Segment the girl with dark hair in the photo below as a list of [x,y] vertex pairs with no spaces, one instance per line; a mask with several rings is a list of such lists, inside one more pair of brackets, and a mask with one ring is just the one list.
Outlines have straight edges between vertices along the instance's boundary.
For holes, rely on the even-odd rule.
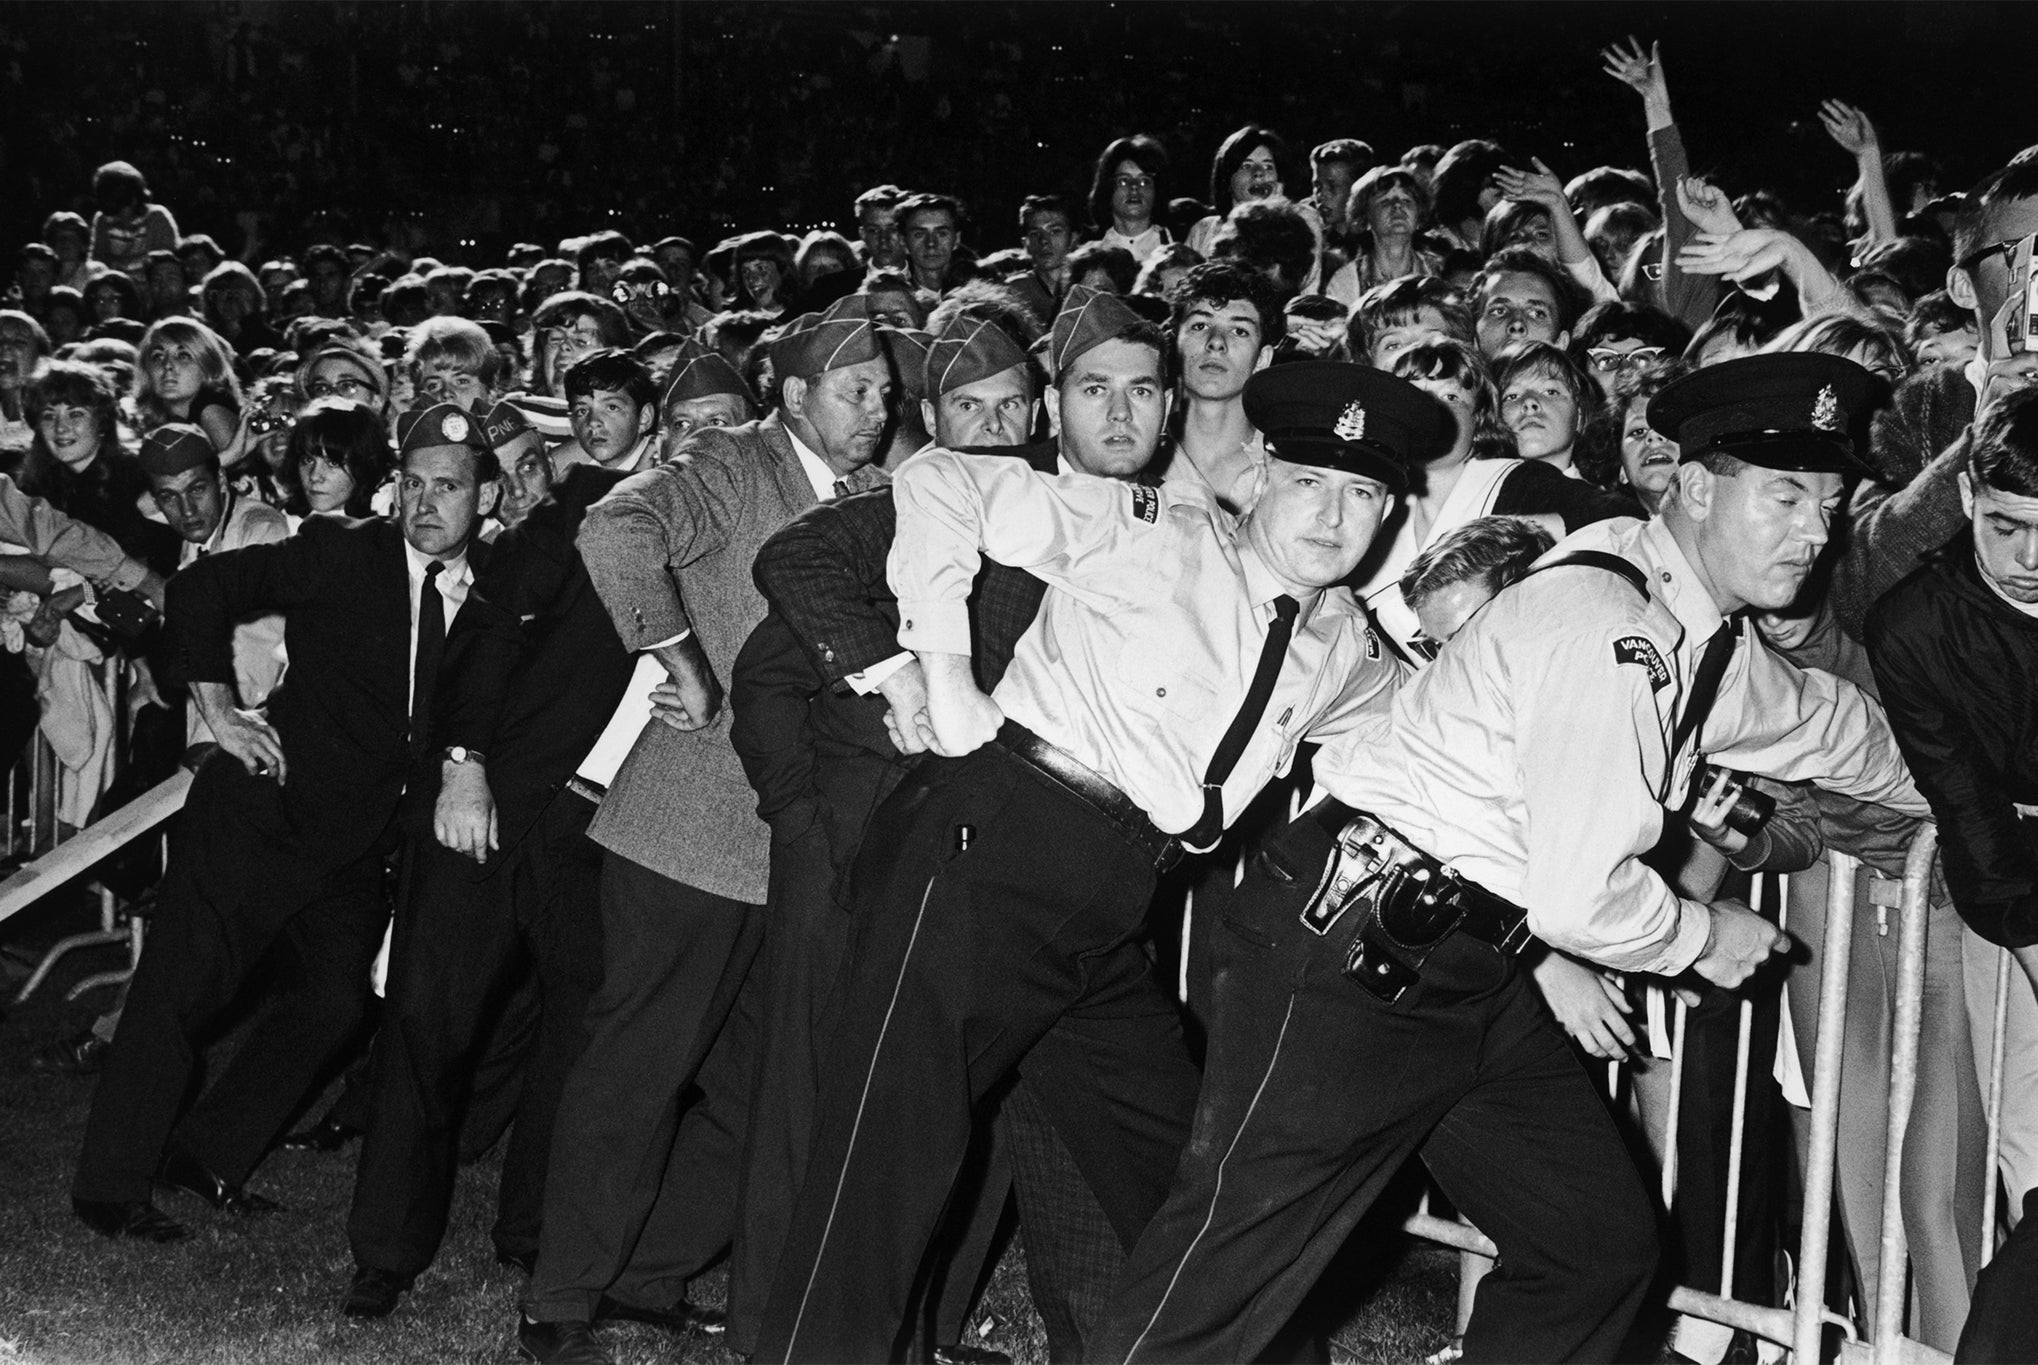
[[374,408],[349,399],[320,398],[303,407],[291,432],[289,450],[302,492],[302,505],[289,509],[294,515],[335,514],[356,517],[373,516],[372,497],[394,469],[395,460],[384,425]]
[[1677,358],[1621,370],[1614,381],[1613,400],[1619,435],[1619,485],[1634,493],[1651,516],[1655,515],[1675,473],[1680,458],[1675,442],[1652,428],[1645,417],[1648,403],[1657,393],[1691,372],[1692,367]]
[[15,477],[22,492],[47,500],[56,510],[114,536],[125,552],[167,575],[177,569],[179,538],[168,526],[148,520],[138,506],[149,487],[136,459],[118,445],[117,396],[103,375],[95,368],[75,361],[50,361],[25,392],[24,409],[35,432]]
[[1169,160],[1159,141],[1143,133],[1113,140],[1098,157],[1088,202],[1091,221],[1104,245],[1125,249],[1142,265],[1171,241],[1168,231],[1154,220],[1162,203]]
[[1284,196],[1284,184],[1290,176],[1289,151],[1283,138],[1257,124],[1247,124],[1227,137],[1214,157],[1210,185],[1211,214],[1194,224],[1186,239],[1190,246],[1209,259],[1217,230],[1237,203]]
[[96,275],[86,287],[84,292],[90,315],[91,332],[95,333],[104,325],[119,319],[141,320],[144,312],[141,291],[127,275],[113,270]]
[[91,258],[127,276],[138,285],[144,280],[148,253],[160,250],[174,253],[180,240],[177,225],[168,209],[149,200],[147,185],[140,171],[128,162],[114,161],[100,166],[93,176],[93,193],[97,208],[91,227]]
[[1506,152],[1495,142],[1470,138],[1451,147],[1437,164],[1431,181],[1434,198],[1434,235],[1448,248],[1478,252],[1486,214],[1502,197],[1496,174],[1510,162]]

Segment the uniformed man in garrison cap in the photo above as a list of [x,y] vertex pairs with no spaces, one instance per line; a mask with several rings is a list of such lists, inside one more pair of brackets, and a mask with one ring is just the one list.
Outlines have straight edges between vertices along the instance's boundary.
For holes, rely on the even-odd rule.
[[[1205,850],[1306,739],[1339,735],[1382,707],[1400,680],[1343,587],[1441,418],[1435,403],[1403,380],[1350,365],[1305,363],[1255,377],[1271,460],[1248,514],[1235,522],[1200,483],[1136,484],[1084,472],[1044,473],[1008,457],[930,449],[897,471],[890,576],[901,619],[898,638],[925,673],[926,704],[892,725],[932,751],[875,814],[854,873],[854,937],[837,1024],[830,1034],[811,1159],[756,1351],[758,1361],[891,1359],[902,1313],[972,1131],[974,1106],[1015,1071],[1032,1083],[1120,1237],[1129,1246],[1159,1203],[1187,1132],[1195,1085],[1176,1006],[1140,940],[1156,877],[1190,847]],[[1117,300],[1073,289],[1048,341],[1063,459],[1078,468],[1134,472],[1150,457],[1166,406],[1165,337],[1122,335]],[[968,597],[984,556],[1046,581],[1045,601],[989,697],[978,689]]]
[[1649,421],[1678,441],[1682,463],[1658,519],[1603,521],[1574,534],[1476,613],[1380,720],[1331,741],[1315,759],[1317,780],[1331,794],[1278,837],[1242,887],[1222,943],[1206,1073],[1192,1139],[1167,1200],[1135,1250],[1090,1357],[1108,1361],[1251,1360],[1279,1331],[1386,1182],[1418,1151],[1454,1204],[1500,1245],[1463,1343],[1466,1360],[1613,1359],[1656,1267],[1655,1214],[1599,1095],[1517,960],[1529,939],[1608,967],[1737,985],[1790,940],[1741,902],[1684,900],[1639,859],[1656,844],[1666,811],[1685,807],[1697,761],[1802,781],[1921,815],[1924,809],[1877,704],[1831,674],[1802,672],[1769,653],[1739,614],[1790,605],[1823,547],[1855,456],[1849,430],[1872,390],[1868,373],[1842,358],[1795,353],[1727,361],[1669,387],[1650,404]]

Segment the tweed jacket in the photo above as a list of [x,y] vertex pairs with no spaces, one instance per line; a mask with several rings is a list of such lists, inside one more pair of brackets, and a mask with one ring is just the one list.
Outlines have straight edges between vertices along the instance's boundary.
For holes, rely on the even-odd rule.
[[[778,413],[756,423],[697,431],[681,448],[675,462],[633,475],[588,511],[577,541],[588,571],[625,647],[635,653],[691,630],[726,690],[743,643],[765,615],[766,602],[751,581],[752,562],[766,537],[817,500]],[[730,741],[727,707],[699,731],[680,732],[654,719],[647,723],[610,786],[588,833],[598,844],[665,877],[725,898],[762,905],[767,897],[769,833]],[[885,483],[884,471],[868,465],[847,479],[852,491]]]

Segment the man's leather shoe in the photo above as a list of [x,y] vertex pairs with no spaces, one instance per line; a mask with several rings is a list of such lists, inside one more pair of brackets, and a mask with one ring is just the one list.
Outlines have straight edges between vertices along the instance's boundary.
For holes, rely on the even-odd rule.
[[697,1306],[683,1299],[668,1308],[656,1309],[627,1304],[603,1295],[598,1302],[595,1314],[595,1321],[620,1320],[649,1324],[677,1332],[698,1331],[708,1335],[720,1335],[726,1330],[726,1313],[720,1309]]
[[159,1210],[148,1200],[122,1201],[94,1201],[73,1197],[72,1204],[75,1214],[96,1232],[109,1237],[122,1237],[158,1243],[180,1240],[189,1236],[189,1230]]
[[327,1117],[307,1128],[288,1134],[279,1141],[278,1145],[282,1150],[327,1153],[339,1151],[360,1134],[360,1130],[338,1123]]
[[499,1265],[516,1270],[527,1276],[534,1274],[536,1252],[514,1252],[498,1248],[496,1259]]
[[937,1347],[932,1352],[934,1365],[1012,1365],[1012,1355],[990,1348],[956,1343]]
[[581,1322],[536,1322],[520,1315],[518,1330],[519,1357],[544,1365],[614,1365],[613,1359],[593,1333],[589,1324]]
[[36,1071],[74,1075],[97,1075],[103,1065],[111,1044],[88,1030],[75,1036],[46,1044],[31,1055],[30,1066]]
[[245,1216],[278,1211],[281,1206],[262,1195],[228,1183],[186,1153],[172,1150],[164,1159],[157,1178],[161,1184],[193,1194],[220,1211],[239,1216]]
[[401,1295],[411,1287],[415,1277],[377,1268],[359,1267],[356,1271],[341,1307],[342,1313],[349,1318],[370,1319],[386,1317],[395,1309]]

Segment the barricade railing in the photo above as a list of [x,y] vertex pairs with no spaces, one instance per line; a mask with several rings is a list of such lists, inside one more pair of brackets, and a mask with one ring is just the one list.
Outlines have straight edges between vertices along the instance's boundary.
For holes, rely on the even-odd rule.
[[[58,817],[58,791],[62,779],[56,754],[39,727],[6,775],[7,854],[9,861],[31,859],[0,883],[0,922],[20,912],[152,832],[181,806],[191,775],[181,772],[132,802],[67,835]],[[126,980],[142,952],[143,920],[130,914],[108,886],[94,884],[100,911],[100,927],[64,938],[50,947],[13,999],[18,1004],[29,998],[65,954],[84,947],[125,942],[129,949],[127,967],[90,976],[73,985],[67,997],[74,1000],[87,991]],[[128,756],[128,665],[116,654],[94,670],[95,680],[104,693],[108,713],[113,717],[113,760],[106,768],[106,789],[126,771]]]
[[[1913,1365],[1950,1360],[1946,1354],[1903,1334],[1909,1267],[1903,1208],[1904,1148],[1917,1088],[1930,884],[1937,847],[1936,829],[1927,823],[1909,847],[1902,887],[1888,1110],[1883,1137],[1885,1176],[1878,1229],[1872,1230],[1881,1250],[1869,1340],[1863,1343],[1853,1320],[1826,1307],[1824,1296],[1831,1248],[1840,1100],[1859,860],[1831,851],[1814,1062],[1812,1068],[1810,1133],[1804,1160],[1803,1212],[1795,1270],[1796,1298],[1790,1309],[1732,1298],[1753,1032],[1753,1002],[1743,998],[1739,1009],[1733,1133],[1725,1198],[1722,1272],[1718,1289],[1678,1286],[1668,1298],[1671,1310],[1742,1331],[1788,1349],[1804,1365],[1820,1362],[1825,1328],[1840,1329],[1839,1360]],[[2008,961],[2004,953],[1996,978],[1995,1031],[1987,1096],[1986,1204],[1982,1232],[1984,1257],[1994,1243]],[[1422,1209],[1405,1223],[1405,1231],[1472,1256],[1462,1274],[1473,1280],[1498,1252],[1492,1242],[1466,1222],[1445,1220],[1430,1212],[1426,1197]],[[1673,1022],[1673,1078],[1661,1193],[1666,1209],[1675,1198],[1685,1009],[1680,1001]],[[1462,1292],[1459,1327],[1461,1333],[1470,1307],[1470,1295]]]

